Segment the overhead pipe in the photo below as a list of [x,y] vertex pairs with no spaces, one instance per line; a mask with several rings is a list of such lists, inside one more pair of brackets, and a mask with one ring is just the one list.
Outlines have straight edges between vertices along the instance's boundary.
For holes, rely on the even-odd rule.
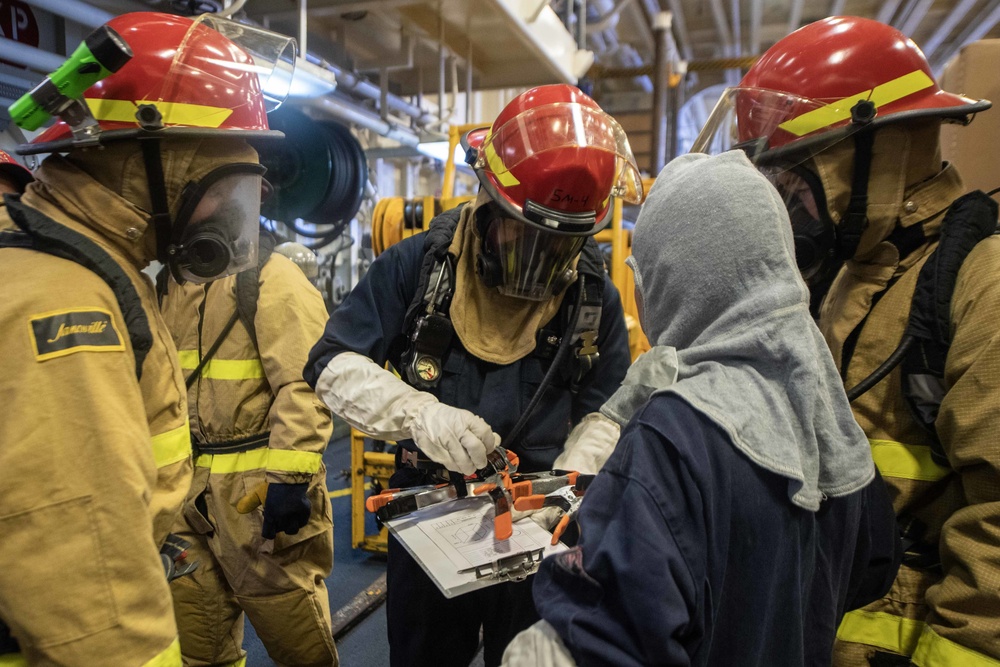
[[968,23],[963,31],[959,34],[958,38],[947,47],[936,60],[935,72],[940,71],[955,54],[963,47],[982,38],[1000,22],[1000,0],[994,0],[987,5]]
[[724,50],[724,55],[728,57],[733,55],[732,52],[733,42],[732,35],[726,20],[725,11],[721,0],[710,0],[710,5],[712,12],[714,23]]
[[731,0],[730,6],[732,17],[733,51],[730,55],[735,58],[743,55],[742,44],[742,30],[741,21],[740,0]]
[[333,95],[328,95],[310,100],[305,104],[344,123],[353,124],[374,132],[380,135],[408,146],[415,147],[420,141],[418,135],[411,130],[407,128],[382,119],[378,115],[359,107]]
[[[377,101],[381,99],[381,91],[379,86],[362,78],[359,74],[350,71],[310,54],[306,56],[309,61],[332,72],[336,78],[338,90]],[[415,119],[418,124],[426,124],[434,121],[434,115],[396,95],[390,93],[385,100],[390,110]]]
[[686,60],[693,60],[693,55],[690,37],[687,28],[681,0],[666,0],[672,17],[671,21],[677,36],[678,47],[682,56]]
[[911,5],[910,12],[907,16],[901,23],[899,27],[900,31],[911,37],[933,4],[934,0],[917,0]]
[[[672,160],[678,156],[679,140],[679,120],[680,110],[684,103],[684,85],[679,85],[671,90],[669,95],[668,116],[668,130],[669,134],[668,159]],[[687,72],[685,60],[677,65],[677,69],[671,73],[680,75],[682,81],[686,76]]]
[[803,0],[793,0],[790,7],[788,27],[787,33],[790,33],[800,28],[803,5]]
[[[714,22],[719,35],[723,50],[723,57],[734,57],[736,54],[732,35],[728,24],[726,20],[725,10],[722,4],[722,0],[710,0],[710,4],[712,11]],[[737,85],[739,76],[738,70],[726,70],[726,77],[730,85]]]
[[307,27],[308,23],[307,6],[307,0],[298,0],[298,47],[300,53],[307,53]]
[[104,25],[116,15],[100,9],[79,0],[30,0],[27,4],[72,21],[90,28],[94,28]]
[[654,69],[653,92],[651,175],[657,175],[666,163],[667,143],[667,121],[669,86],[669,44],[671,25],[671,14],[667,12],[659,12],[654,18],[653,26],[654,32]]
[[885,0],[880,8],[876,18],[877,21],[887,24],[891,24],[894,16],[902,0]]
[[[732,25],[733,43],[731,57],[737,58],[743,55],[741,18],[740,5],[740,0],[731,0]],[[732,85],[737,85],[741,78],[741,71],[733,69],[726,72],[726,76],[730,81]]]
[[472,65],[473,59],[473,49],[471,39],[468,44],[468,50],[466,60],[466,105],[465,124],[474,122],[472,115],[473,85],[473,69]]
[[599,16],[596,20],[589,22],[586,27],[586,32],[589,34],[604,32],[606,30],[614,28],[617,23],[616,20],[624,9],[631,4],[634,0],[618,0],[609,11],[604,14]]
[[46,73],[54,71],[64,64],[65,57],[50,53],[41,49],[4,38],[0,38],[0,59],[6,60],[28,68],[33,71]]
[[931,59],[936,51],[940,46],[948,37],[957,25],[973,8],[978,2],[978,0],[961,0],[949,13],[930,37],[922,46],[922,50],[927,58]]
[[751,0],[751,20],[749,38],[749,49],[750,53],[755,54],[760,53],[761,41],[761,31],[763,16],[763,0]]

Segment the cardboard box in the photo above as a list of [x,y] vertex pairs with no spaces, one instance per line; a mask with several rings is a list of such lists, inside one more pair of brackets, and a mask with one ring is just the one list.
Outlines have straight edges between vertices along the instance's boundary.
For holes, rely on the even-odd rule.
[[1000,38],[979,41],[966,46],[947,66],[940,82],[942,89],[976,99],[988,99],[994,103],[993,108],[977,115],[970,125],[944,124],[942,128],[942,153],[943,159],[956,165],[967,190],[980,189],[987,192],[1000,186],[1000,74]]

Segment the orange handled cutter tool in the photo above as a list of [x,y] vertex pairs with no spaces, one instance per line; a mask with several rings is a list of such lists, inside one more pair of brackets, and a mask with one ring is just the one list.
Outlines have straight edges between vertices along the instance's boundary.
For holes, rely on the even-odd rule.
[[546,489],[551,488],[546,484],[532,484],[532,490],[537,492],[526,495],[522,495],[515,500],[513,507],[519,511],[537,510],[547,507],[558,507],[563,511],[563,515],[553,530],[551,544],[555,545],[575,518],[579,510],[586,489],[594,479],[595,475],[580,475],[576,473],[569,473],[573,478],[573,482],[569,484],[564,484],[552,491],[545,493]]
[[517,471],[518,457],[512,452],[499,447],[487,456],[487,466],[468,477],[459,484],[445,484],[422,486],[403,489],[388,489],[379,494],[371,496],[366,500],[366,509],[374,513],[379,520],[383,522],[404,516],[424,507],[464,497],[470,492],[474,494],[489,493],[495,509],[494,528],[495,538],[506,541],[513,533],[511,511],[513,500],[509,490],[511,483],[511,474]]

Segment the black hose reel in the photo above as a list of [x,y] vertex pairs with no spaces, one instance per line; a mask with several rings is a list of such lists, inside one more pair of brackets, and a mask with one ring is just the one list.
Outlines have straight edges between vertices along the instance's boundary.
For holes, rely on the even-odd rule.
[[[357,213],[363,200],[368,173],[366,156],[360,144],[347,127],[336,123],[315,121],[291,105],[284,105],[268,117],[270,129],[284,132],[286,139],[260,148],[260,161],[268,170],[266,176],[274,190],[270,198],[262,204],[262,213],[265,217],[282,222],[297,234],[315,240],[307,245],[315,250],[338,238]],[[316,226],[315,231],[296,225],[295,219],[303,219]]]

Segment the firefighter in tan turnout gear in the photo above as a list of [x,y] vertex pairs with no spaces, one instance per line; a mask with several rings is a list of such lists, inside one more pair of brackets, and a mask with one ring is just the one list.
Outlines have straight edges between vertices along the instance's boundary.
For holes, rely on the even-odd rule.
[[173,336],[188,383],[189,414],[195,451],[195,476],[184,514],[174,531],[192,544],[188,555],[201,563],[193,575],[175,580],[172,589],[185,664],[194,665],[242,665],[243,613],[249,618],[272,659],[280,665],[334,666],[339,662],[331,631],[328,593],[324,581],[332,569],[333,547],[332,519],[322,456],[332,431],[330,414],[301,376],[311,346],[323,333],[327,312],[321,296],[297,266],[279,253],[270,254],[274,239],[262,231],[260,249],[263,266],[205,285],[168,283],[161,301],[162,313]]
[[[0,467],[0,620],[13,637],[4,637],[1,664],[120,665],[175,666],[182,661],[167,579],[190,569],[168,534],[190,486],[192,467],[184,384],[175,348],[158,310],[153,284],[140,271],[156,258],[192,279],[211,280],[237,270],[255,258],[262,167],[246,138],[282,135],[269,132],[257,73],[247,68],[250,55],[207,22],[149,12],[120,16],[107,24],[131,49],[131,59],[85,92],[76,112],[40,135],[23,153],[59,153],[46,158],[20,200],[9,198],[0,218],[0,284],[4,285],[0,319],[4,340]],[[212,92],[224,83],[241,104]],[[208,246],[226,258],[205,265]]]
[[[965,122],[991,105],[940,90],[921,51],[898,30],[861,18],[831,18],[807,26],[776,43],[724,97],[736,114],[740,144],[785,196],[795,231],[797,261],[814,286],[830,285],[819,311],[819,322],[853,400],[854,415],[870,439],[874,459],[890,489],[906,554],[893,587],[884,599],[846,615],[839,628],[833,664],[937,667],[1000,666],[1000,454],[997,417],[1000,413],[1000,241],[996,205],[983,192],[968,193],[955,169],[941,160],[939,132],[942,121]],[[708,147],[711,127],[696,147]]]

